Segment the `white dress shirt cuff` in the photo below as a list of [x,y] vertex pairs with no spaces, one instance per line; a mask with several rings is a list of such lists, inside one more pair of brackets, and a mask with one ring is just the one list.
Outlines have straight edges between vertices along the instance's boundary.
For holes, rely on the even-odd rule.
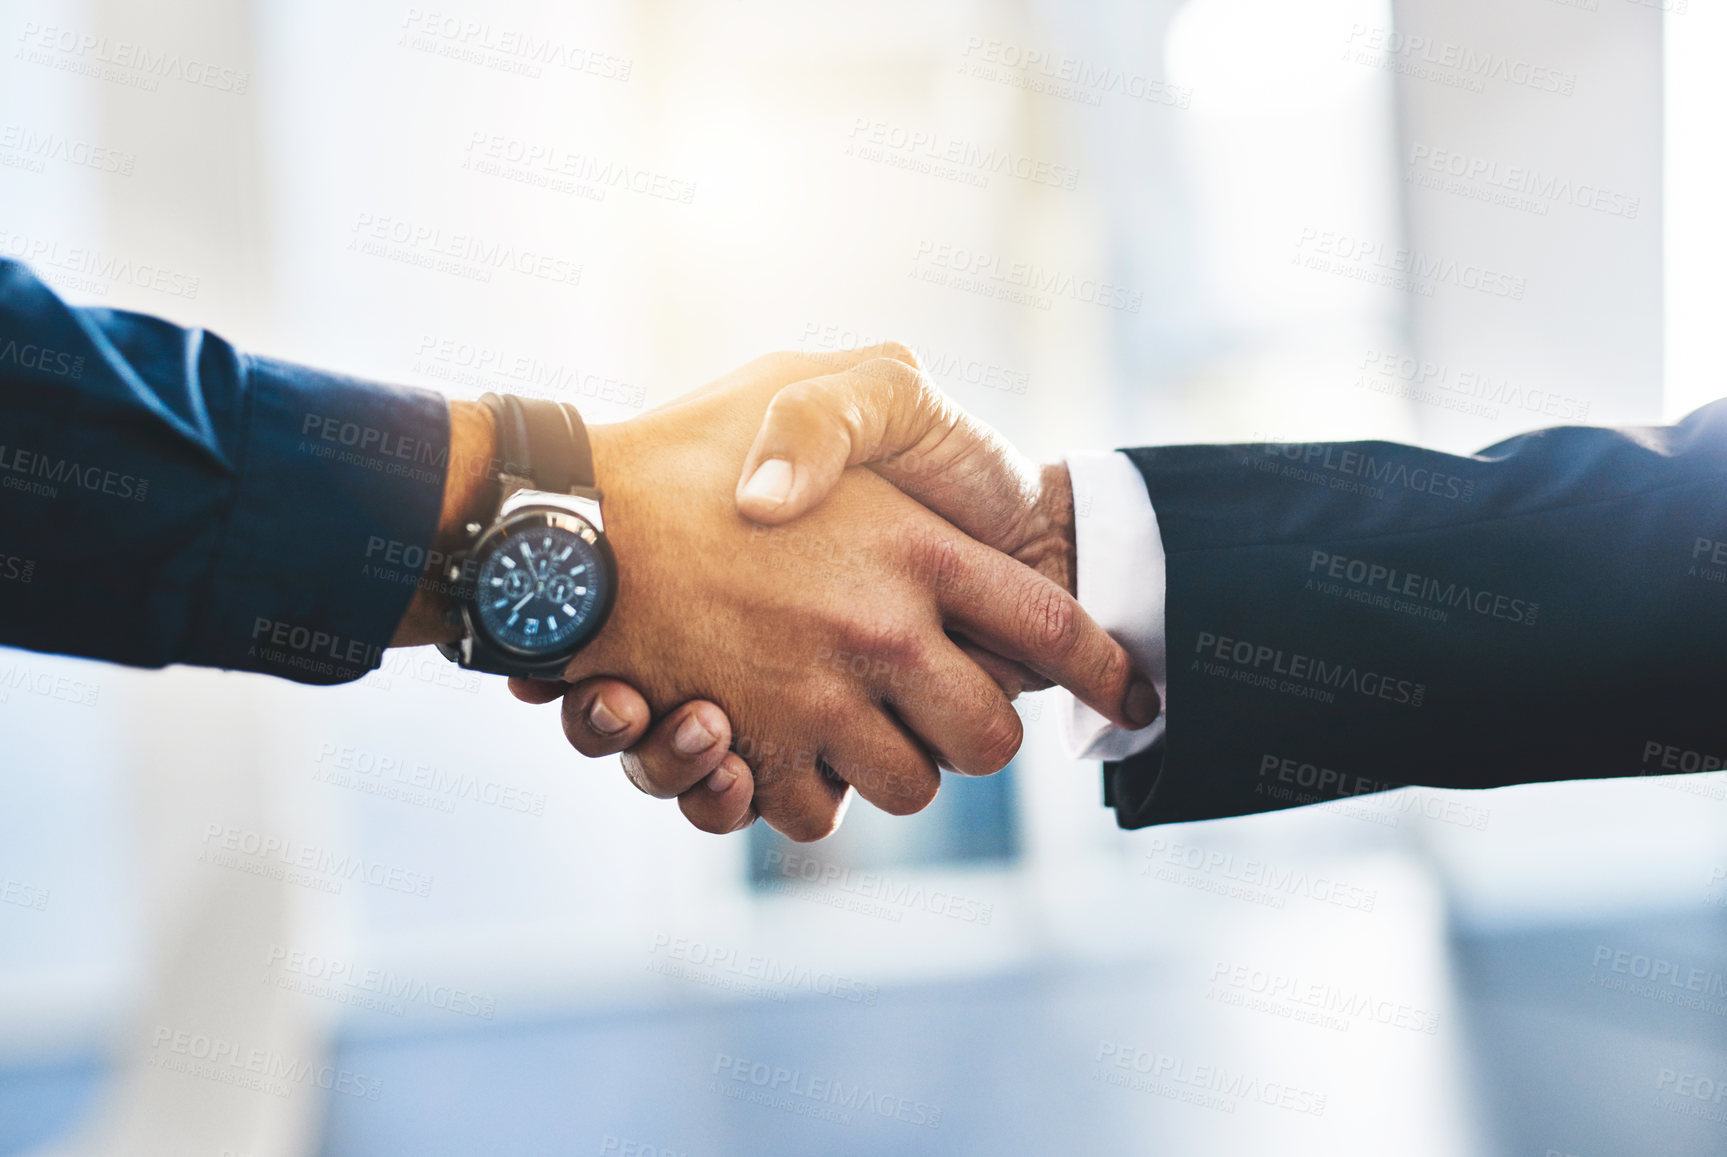
[[[1156,516],[1142,475],[1125,453],[1077,453],[1067,458],[1074,499],[1078,598],[1082,606],[1129,654],[1139,671],[1152,680],[1161,698],[1166,698],[1167,684],[1165,621],[1165,558]],[[1164,729],[1164,716],[1142,731],[1123,731],[1061,689],[1063,738],[1070,754],[1077,759],[1119,760],[1148,748]]]

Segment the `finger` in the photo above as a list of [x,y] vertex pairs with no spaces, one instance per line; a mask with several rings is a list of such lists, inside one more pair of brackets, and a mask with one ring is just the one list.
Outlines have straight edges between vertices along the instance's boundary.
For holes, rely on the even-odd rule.
[[830,772],[851,785],[861,797],[888,814],[905,815],[920,811],[934,799],[940,784],[940,774],[930,754],[898,723],[880,711],[870,711],[823,751],[823,761]]
[[754,787],[753,778],[747,764],[735,753],[726,753],[718,767],[699,782],[678,796],[679,808],[690,823],[698,829],[715,834],[724,834],[746,828],[756,820],[757,814],[752,805]]
[[671,798],[683,794],[721,766],[731,743],[731,727],[725,712],[711,702],[697,700],[684,704],[659,721],[641,742],[624,752],[622,761],[626,776],[642,791],[657,798]]
[[[1023,738],[1022,724],[1004,692],[988,674],[957,647],[944,640],[924,655],[916,679],[886,679],[881,693],[902,722],[935,754],[942,764],[966,775],[987,775],[1001,770],[1016,755]],[[851,780],[866,799],[871,798],[855,780]]]
[[569,684],[559,680],[534,679],[519,677],[511,677],[508,681],[509,690],[519,700],[532,704],[543,704],[562,697],[569,689]]
[[584,755],[595,758],[613,754],[632,746],[646,732],[651,720],[651,711],[644,698],[629,684],[606,678],[593,678],[565,686],[561,716],[564,733],[571,745]]
[[769,742],[753,742],[746,736],[738,741],[738,753],[744,757],[754,777],[754,809],[772,828],[801,843],[826,837],[838,828],[852,796],[850,785],[820,764],[814,750],[777,747]]
[[938,603],[949,621],[975,642],[1068,688],[1076,697],[1119,726],[1137,730],[1155,720],[1160,704],[1151,683],[1135,673],[1127,653],[1092,619],[1066,590],[1037,572],[985,546],[952,536],[939,540],[930,559]]

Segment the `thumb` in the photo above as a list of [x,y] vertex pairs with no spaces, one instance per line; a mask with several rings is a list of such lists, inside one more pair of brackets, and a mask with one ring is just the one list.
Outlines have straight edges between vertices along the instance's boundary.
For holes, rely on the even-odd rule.
[[1009,541],[1032,491],[1030,466],[991,429],[963,413],[915,367],[889,357],[864,362],[843,372],[788,385],[774,397],[745,462],[736,498],[740,512],[757,523],[776,525],[790,521],[820,503],[850,466],[873,464],[884,477],[976,539],[1009,550]]
[[736,498],[741,513],[756,522],[773,525],[788,522],[818,504],[838,482],[846,468],[890,456],[919,441],[940,418],[921,373],[915,367],[893,358],[876,358],[831,375],[807,379],[782,388],[771,401],[744,465]]

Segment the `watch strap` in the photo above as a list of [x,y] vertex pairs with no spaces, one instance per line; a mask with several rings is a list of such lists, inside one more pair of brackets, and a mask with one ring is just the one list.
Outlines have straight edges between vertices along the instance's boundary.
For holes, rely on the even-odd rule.
[[494,413],[502,489],[500,500],[524,486],[555,493],[579,494],[599,500],[589,436],[577,408],[564,403],[489,393],[480,400]]

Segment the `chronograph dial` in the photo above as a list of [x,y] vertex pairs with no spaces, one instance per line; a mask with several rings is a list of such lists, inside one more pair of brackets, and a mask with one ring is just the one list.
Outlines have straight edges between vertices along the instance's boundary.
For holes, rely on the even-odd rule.
[[592,635],[603,622],[613,597],[610,550],[603,537],[582,519],[568,512],[530,508],[494,526],[475,547],[471,612],[474,626],[495,647],[529,660],[566,655]]

